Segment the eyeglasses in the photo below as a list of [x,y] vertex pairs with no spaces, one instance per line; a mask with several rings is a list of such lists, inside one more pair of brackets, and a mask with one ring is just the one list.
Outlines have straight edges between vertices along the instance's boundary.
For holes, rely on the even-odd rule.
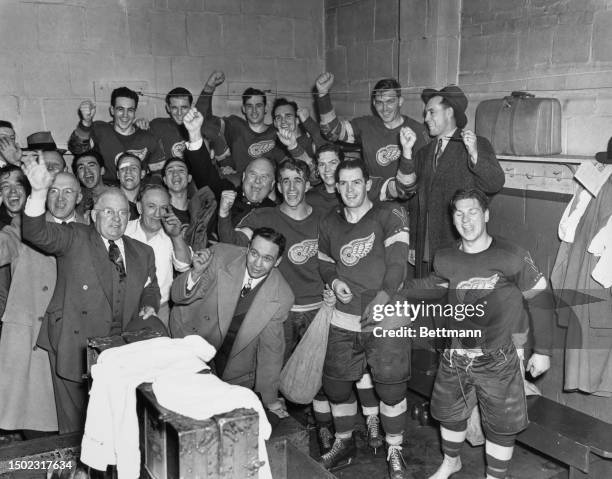
[[103,217],[103,218],[108,219],[112,218],[116,215],[117,215],[122,219],[128,219],[129,217],[129,210],[115,210],[111,208],[103,208],[101,209],[93,209],[93,211],[97,211],[100,212]]
[[255,261],[256,261],[261,258],[263,262],[268,263],[274,263],[276,260],[276,258],[270,255],[260,255],[259,252],[252,248],[249,248],[248,251],[249,256]]

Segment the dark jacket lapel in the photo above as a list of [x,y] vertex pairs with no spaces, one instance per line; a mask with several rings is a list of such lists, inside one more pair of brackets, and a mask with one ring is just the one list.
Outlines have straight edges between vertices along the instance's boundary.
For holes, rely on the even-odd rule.
[[246,267],[246,259],[244,255],[240,255],[218,271],[218,282],[217,286],[219,327],[224,338],[230,325],[238,300]]
[[89,231],[90,241],[91,255],[94,269],[106,297],[110,304],[112,304],[112,265],[108,257],[108,252],[100,235],[92,224]]

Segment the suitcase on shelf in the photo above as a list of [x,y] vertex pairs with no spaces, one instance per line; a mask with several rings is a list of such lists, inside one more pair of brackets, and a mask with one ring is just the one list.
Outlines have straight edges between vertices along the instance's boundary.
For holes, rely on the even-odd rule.
[[480,102],[476,110],[475,129],[476,134],[488,138],[498,155],[539,156],[552,155],[561,153],[561,106],[559,100],[552,98],[537,98],[533,95],[525,92],[513,92],[510,96],[500,99],[485,100]]
[[151,384],[145,382],[137,390],[138,415],[140,423],[140,446],[143,459],[143,477],[154,479],[230,479],[257,478],[260,465],[258,453],[258,436],[259,428],[258,415],[254,410],[241,408],[204,420],[197,420],[183,416],[161,407],[155,398]]

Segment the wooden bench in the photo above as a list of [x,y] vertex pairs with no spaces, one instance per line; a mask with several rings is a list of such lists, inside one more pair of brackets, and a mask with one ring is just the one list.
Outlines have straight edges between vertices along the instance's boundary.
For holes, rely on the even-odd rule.
[[[612,425],[581,412],[541,396],[531,396],[527,398],[529,423],[528,428],[517,436],[518,442],[555,459],[569,467],[569,479],[575,479],[586,478],[601,479],[601,476],[590,476],[589,472],[593,463],[597,456],[606,459],[612,459]],[[420,374],[417,370],[409,382],[408,386],[410,390],[426,398],[431,398],[435,376]]]

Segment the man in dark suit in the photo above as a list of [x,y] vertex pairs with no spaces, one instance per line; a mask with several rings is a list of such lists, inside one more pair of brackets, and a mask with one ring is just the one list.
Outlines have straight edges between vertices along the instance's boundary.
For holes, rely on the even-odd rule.
[[283,324],[294,301],[294,296],[291,289],[277,268],[285,247],[285,237],[271,228],[258,228],[253,231],[252,238],[247,248],[221,243],[216,244],[212,248],[194,252],[192,269],[179,276],[173,283],[171,295],[175,305],[171,315],[170,328],[173,337],[183,337],[190,334],[199,334],[218,349],[214,362],[217,375],[227,382],[251,388],[261,395],[263,404],[279,417],[286,417],[286,412],[278,397],[279,378],[283,360],[285,342]]
[[86,384],[83,377],[86,371],[85,353],[87,338],[121,333],[128,323],[155,316],[159,307],[160,293],[156,277],[154,254],[151,248],[139,242],[123,236],[128,220],[128,200],[118,188],[110,188],[98,197],[91,214],[93,226],[71,223],[63,226],[45,221],[45,202],[53,177],[41,160],[27,158],[23,167],[33,189],[27,201],[22,223],[22,239],[44,252],[57,257],[57,283],[43,321],[37,344],[49,352],[60,433],[80,430],[83,426],[87,394]]

